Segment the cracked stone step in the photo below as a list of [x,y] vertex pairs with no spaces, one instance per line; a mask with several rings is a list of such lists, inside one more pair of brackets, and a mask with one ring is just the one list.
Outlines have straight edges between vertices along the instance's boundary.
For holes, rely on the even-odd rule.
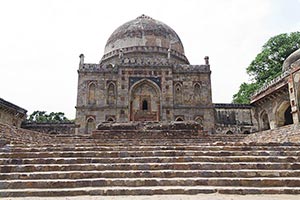
[[232,186],[255,187],[296,187],[300,185],[300,177],[292,177],[260,178],[220,178],[184,178],[114,178],[116,179],[108,178],[80,179],[81,180],[67,179],[59,179],[37,180],[6,180],[0,181],[0,189],[23,188],[64,188],[87,187],[101,187],[124,186],[132,187],[153,186]]
[[294,151],[299,150],[299,146],[278,146],[274,147],[262,146],[127,146],[129,147],[121,146],[113,146],[115,147],[107,146],[98,147],[94,146],[68,146],[62,147],[64,146],[44,147],[22,147],[8,146],[5,148],[0,148],[0,151],[21,152],[28,152],[51,151],[136,151],[141,150],[145,151],[162,150],[186,150],[209,151],[218,151],[222,150],[237,151],[263,150],[270,151]]
[[21,165],[0,165],[0,173],[22,172],[45,171],[70,171],[83,170],[87,171],[102,170],[164,170],[168,169],[175,170],[221,170],[230,169],[234,170],[249,169],[258,169],[279,170],[283,170],[287,169],[292,170],[300,170],[300,163],[269,163],[271,162],[255,163],[244,162],[234,163],[225,163],[203,162],[183,163],[115,163],[109,164],[97,163],[89,164],[91,163],[77,164],[55,164]]
[[[59,143],[50,143],[28,144],[14,144],[14,146],[24,147],[25,146],[40,147],[65,146],[69,145],[76,146],[95,146],[96,143],[98,147],[99,146],[120,146],[141,145],[145,145],[149,146],[154,145],[165,145],[172,146],[193,145],[197,145],[201,144],[202,146],[221,145],[242,146],[249,146],[253,145],[258,146],[277,146],[281,145],[282,147],[282,144],[251,144],[251,145],[243,143],[231,142],[222,142],[222,140],[213,143],[211,142],[204,142],[200,140],[195,139],[191,140],[181,139],[163,139],[165,140],[157,139],[138,140],[138,139],[133,140],[125,139],[122,139],[118,140],[91,140],[90,142],[86,142],[81,140],[76,143],[75,141],[62,141]],[[299,146],[299,144],[295,144],[289,143],[289,144],[284,146],[296,145],[294,146]]]
[[300,151],[200,151],[178,150],[159,150],[155,151],[99,151],[101,152],[95,151],[87,151],[75,152],[71,151],[59,152],[0,152],[0,158],[30,158],[53,157],[142,157],[165,156],[222,156],[300,156]]
[[123,147],[128,148],[136,146],[142,146],[146,147],[157,146],[176,147],[197,146],[209,147],[212,146],[224,146],[229,147],[227,146],[236,147],[244,147],[248,148],[252,146],[257,147],[265,147],[269,148],[284,147],[299,147],[299,144],[294,144],[290,143],[284,144],[256,144],[234,143],[225,143],[221,142],[211,143],[200,143],[194,140],[185,142],[181,140],[178,141],[178,142],[170,140],[171,141],[165,140],[160,140],[160,141],[156,143],[152,143],[148,141],[146,142],[130,141],[126,140],[122,141],[123,140],[117,141],[104,141],[98,142],[94,141],[91,143],[83,143],[82,141],[77,143],[53,143],[49,144],[45,143],[35,144],[18,144],[8,145],[8,147],[17,147],[24,148],[22,147],[31,148],[41,148],[39,147],[48,148],[52,148],[75,147],[96,147],[94,146],[100,147],[98,146],[105,147]]
[[88,157],[69,157],[61,158],[63,157],[33,158],[0,158],[0,165],[10,165],[17,164],[15,165],[26,164],[67,164],[90,163],[158,163],[162,162],[165,163],[188,162],[249,162],[291,162],[289,163],[296,162],[300,162],[300,157],[296,156],[224,156],[220,157],[214,156],[179,156],[175,157],[121,157],[123,158],[116,157],[110,158]]
[[116,170],[96,171],[60,171],[38,172],[16,173],[0,173],[0,180],[10,180],[47,179],[75,179],[100,178],[134,178],[138,177],[143,178],[151,178],[155,177],[160,178],[165,178],[188,177],[228,177],[226,178],[234,177],[238,178],[263,177],[300,177],[300,170],[257,170],[252,170],[151,170],[136,170],[120,171]]
[[220,187],[216,186],[195,186],[191,187],[173,186],[162,186],[156,187],[152,186],[152,187],[95,187],[69,188],[42,189],[35,188],[31,189],[10,189],[0,190],[1,197],[23,197],[38,196],[42,197],[57,196],[69,196],[90,195],[88,196],[96,195],[100,195],[104,196],[111,195],[146,195],[179,194],[184,194],[188,195],[195,194],[207,194],[211,193],[232,194],[296,194],[300,194],[300,187],[296,187],[292,188],[288,187],[270,187],[266,188],[252,187],[242,187],[238,186],[232,187],[224,186]]

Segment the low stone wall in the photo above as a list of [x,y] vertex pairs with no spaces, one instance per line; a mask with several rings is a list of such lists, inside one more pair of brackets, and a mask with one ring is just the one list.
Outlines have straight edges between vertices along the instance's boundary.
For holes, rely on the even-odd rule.
[[192,138],[198,138],[199,134],[203,133],[201,125],[195,122],[184,121],[182,122],[169,122],[171,123],[163,122],[139,122],[117,123],[102,123],[98,125],[97,130],[92,133],[93,138],[102,139],[161,139],[169,139]]
[[50,135],[30,130],[19,128],[6,124],[4,124],[0,123],[0,144],[1,142],[0,148],[1,146],[3,147],[7,144],[36,144],[47,143],[51,144],[59,141],[54,139],[56,138],[51,137]]
[[25,129],[27,129],[43,133],[54,134],[75,134],[75,130],[76,126],[75,123],[71,122],[67,123],[23,123],[21,127]]
[[198,130],[203,130],[203,127],[198,123],[194,121],[175,121],[173,122],[135,122],[115,123],[105,122],[98,125],[97,130],[148,130],[187,130],[191,131],[198,132]]
[[228,103],[230,104],[214,104],[215,112],[215,132],[219,134],[248,134],[257,131],[257,127],[253,124],[252,110],[252,106],[248,104],[232,104]]

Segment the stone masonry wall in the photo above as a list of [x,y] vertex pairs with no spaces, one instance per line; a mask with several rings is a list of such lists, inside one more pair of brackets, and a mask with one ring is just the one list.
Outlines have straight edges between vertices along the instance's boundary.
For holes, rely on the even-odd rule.
[[215,109],[216,129],[216,133],[228,133],[226,134],[233,133],[245,133],[243,134],[254,132],[256,131],[253,121],[252,107],[250,105],[238,104],[214,104]]
[[26,115],[27,111],[26,110],[7,101],[1,98],[0,99],[0,123],[6,124],[18,127],[20,127],[23,120],[24,121],[26,119]]
[[41,133],[54,134],[75,134],[75,127],[76,129],[75,123],[69,122],[71,123],[22,123],[22,126],[20,126],[24,129],[26,129],[39,132]]

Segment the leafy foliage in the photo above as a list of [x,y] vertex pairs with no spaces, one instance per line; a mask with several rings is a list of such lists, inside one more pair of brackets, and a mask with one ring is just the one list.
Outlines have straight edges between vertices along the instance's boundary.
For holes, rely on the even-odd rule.
[[67,119],[67,118],[63,112],[52,112],[49,114],[46,113],[46,111],[34,111],[29,117],[27,120],[28,122],[45,123],[52,123],[67,122],[71,122],[71,120]]
[[259,88],[259,85],[255,83],[245,83],[245,82],[240,85],[240,87],[238,93],[234,94],[233,97],[234,100],[233,101],[234,103],[245,104],[249,104],[250,102],[250,98],[249,98],[253,92]]
[[265,83],[273,79],[281,74],[282,69],[282,65],[285,59],[293,52],[297,50],[300,46],[300,32],[293,32],[289,34],[286,33],[275,36],[269,39],[263,46],[262,50],[251,63],[246,69],[248,74],[251,79],[251,83],[242,83],[237,93],[233,95],[233,103],[249,103],[251,94]]

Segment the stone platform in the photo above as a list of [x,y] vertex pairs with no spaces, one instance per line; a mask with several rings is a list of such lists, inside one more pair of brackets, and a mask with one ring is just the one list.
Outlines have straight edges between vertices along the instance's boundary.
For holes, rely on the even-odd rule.
[[109,138],[120,139],[149,139],[153,138],[160,139],[175,139],[186,138],[184,139],[193,138],[199,138],[204,132],[202,127],[199,123],[187,121],[183,122],[138,122],[116,123],[102,123],[97,126],[97,130],[92,132],[92,138],[103,139]]

